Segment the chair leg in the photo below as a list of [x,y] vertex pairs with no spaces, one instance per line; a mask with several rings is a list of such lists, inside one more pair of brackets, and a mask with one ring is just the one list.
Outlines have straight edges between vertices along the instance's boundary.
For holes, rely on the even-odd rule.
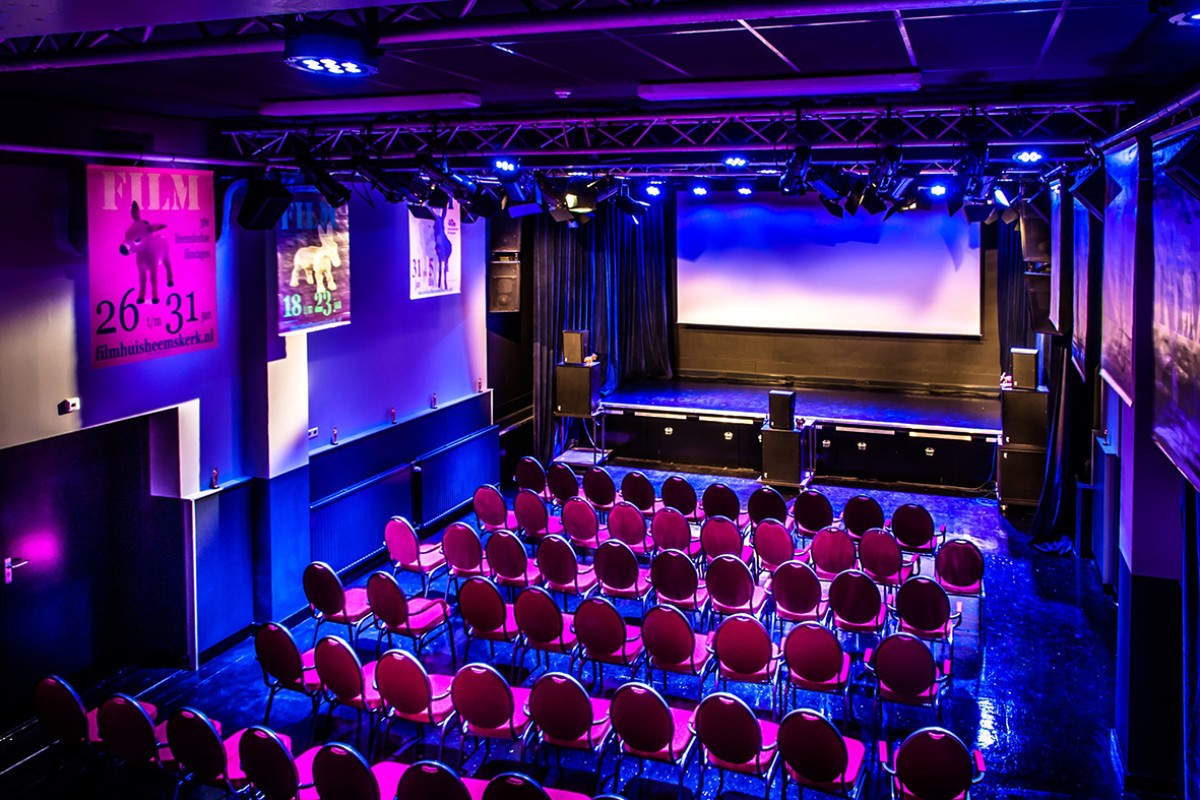
[[272,687],[269,692],[263,723],[264,726],[268,725],[269,721],[269,717],[271,710],[274,697],[278,690],[278,687]]

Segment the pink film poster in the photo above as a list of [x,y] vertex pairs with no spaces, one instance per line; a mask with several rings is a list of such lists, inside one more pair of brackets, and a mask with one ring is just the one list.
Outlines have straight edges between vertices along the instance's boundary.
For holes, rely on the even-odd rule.
[[89,304],[93,367],[104,367],[217,347],[215,224],[212,172],[192,170],[89,165],[87,186],[89,247]]

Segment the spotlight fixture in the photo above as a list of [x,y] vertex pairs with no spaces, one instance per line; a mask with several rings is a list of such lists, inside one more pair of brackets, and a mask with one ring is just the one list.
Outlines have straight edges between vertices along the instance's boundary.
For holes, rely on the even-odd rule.
[[500,175],[502,180],[505,176],[514,174],[518,172],[519,168],[515,161],[505,158],[499,158],[494,161],[494,167],[497,174]]
[[387,202],[395,204],[403,201],[412,195],[411,191],[394,177],[385,171],[378,162],[362,157],[355,162],[355,170],[375,187]]
[[697,185],[692,188],[692,193],[696,196],[704,196],[708,194],[708,190],[705,186],[701,185]]
[[861,206],[868,213],[872,215],[876,215],[887,210],[887,205],[884,200],[880,197],[878,190],[873,186],[868,186],[862,197]]
[[1193,7],[1184,11],[1173,14],[1169,17],[1169,22],[1176,25],[1183,26],[1200,26],[1200,8]]
[[305,155],[297,158],[297,165],[308,183],[312,185],[333,207],[339,207],[346,204],[351,196],[351,190],[333,177],[331,173],[323,166],[312,160],[311,156]]
[[661,195],[661,191],[660,187],[656,185],[651,184],[646,186],[644,191],[648,195],[653,197],[657,197]]
[[378,73],[378,57],[377,37],[331,21],[305,20],[301,26],[285,37],[284,52],[285,63],[294,68],[307,73],[346,77],[360,77]]
[[992,206],[984,203],[973,202],[962,205],[962,207],[968,223],[985,223],[988,219],[991,213]]
[[742,168],[747,166],[748,162],[746,158],[736,155],[725,156],[724,162],[726,166],[734,168]]
[[1013,155],[1013,160],[1019,163],[1026,164],[1035,164],[1043,160],[1045,156],[1042,152],[1035,150],[1022,150]]
[[949,184],[946,188],[945,200],[948,215],[953,216],[963,208],[964,200],[964,196],[963,191],[959,182],[956,181]]
[[804,191],[809,172],[812,164],[812,151],[810,146],[806,144],[800,144],[795,147],[785,166],[779,181],[779,191],[785,196],[792,196],[800,194]]
[[445,161],[437,161],[427,154],[423,154],[416,159],[419,169],[430,178],[432,182],[439,185],[460,201],[467,201],[475,195],[478,189],[476,182],[463,174],[453,171]]
[[749,196],[753,194],[753,187],[749,184],[743,184],[738,186],[736,190],[739,195],[744,196]]
[[614,202],[618,209],[630,217],[634,224],[640,224],[639,217],[644,214],[650,207],[648,203],[634,199],[629,194],[629,189],[627,184],[622,184],[614,199]]
[[838,168],[831,166],[823,166],[809,172],[809,181],[812,187],[820,193],[823,197],[836,202],[846,195],[848,190],[846,177]]
[[782,171],[780,169],[773,167],[764,167],[757,170],[757,174],[768,176],[780,175]]
[[843,208],[837,204],[837,202],[821,194],[819,200],[822,204],[831,215],[837,218],[842,218],[844,213]]
[[945,184],[938,183],[930,186],[929,191],[930,195],[936,197],[944,197],[947,193],[947,188]]
[[889,144],[881,149],[876,161],[870,173],[870,183],[880,195],[890,195],[897,192],[896,182],[899,175],[900,163],[902,159],[902,150],[898,144]]
[[860,206],[869,187],[867,179],[859,177],[853,183],[846,197],[844,208],[846,212],[853,216],[857,211]]
[[1010,207],[1011,203],[1006,193],[1002,187],[997,186],[993,193],[995,202],[1000,206],[1006,208]]

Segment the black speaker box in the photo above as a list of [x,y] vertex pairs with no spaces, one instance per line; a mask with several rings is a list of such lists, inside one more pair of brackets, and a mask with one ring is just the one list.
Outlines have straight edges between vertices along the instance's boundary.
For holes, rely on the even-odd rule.
[[490,248],[493,253],[504,252],[521,252],[521,221],[517,219],[506,218],[502,214],[489,219]]
[[769,395],[769,424],[771,428],[779,430],[790,430],[794,428],[795,406],[795,392],[784,390],[770,390]]
[[1050,319],[1051,301],[1051,277],[1050,273],[1034,272],[1024,272],[1028,314],[1030,318],[1031,330],[1036,333],[1058,334],[1057,328]]
[[237,217],[238,223],[246,230],[269,230],[275,227],[281,217],[293,200],[293,194],[277,180],[251,179],[248,183],[247,190]]
[[1047,443],[1048,425],[1049,396],[1047,392],[1037,391],[1005,390],[1001,396],[1003,445],[1023,445],[1039,447],[1045,447]]
[[1033,505],[1039,501],[1044,481],[1046,458],[1046,451],[1045,447],[1003,446],[998,449],[997,489],[1001,503]]
[[801,481],[801,430],[782,430],[764,426],[761,431],[762,447],[763,483],[769,484],[798,486]]
[[1030,201],[1021,202],[1019,207],[1022,256],[1025,262],[1049,263],[1051,259],[1050,223]]
[[494,260],[489,263],[488,296],[488,312],[518,312],[520,308],[520,296],[521,266],[519,260]]
[[598,411],[601,379],[600,363],[596,362],[590,365],[561,363],[555,367],[555,415],[567,417],[591,417]]
[[1038,351],[1034,349],[1014,347],[1010,349],[1012,384],[1014,389],[1035,389],[1039,386],[1037,365]]
[[569,364],[582,364],[586,356],[590,354],[589,343],[589,332],[585,330],[564,330],[562,344],[563,362]]

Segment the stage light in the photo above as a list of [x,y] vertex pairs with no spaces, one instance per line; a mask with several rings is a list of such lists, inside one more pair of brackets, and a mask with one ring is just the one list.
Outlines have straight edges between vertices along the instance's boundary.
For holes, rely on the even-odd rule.
[[873,216],[883,212],[887,209],[887,205],[874,187],[868,187],[862,196],[861,207]]
[[933,184],[929,189],[930,194],[935,197],[944,197],[947,193],[947,187],[943,184]]
[[378,49],[376,41],[371,41],[367,35],[355,29],[329,21],[305,20],[301,26],[285,35],[284,62],[298,70],[312,74],[351,76],[363,76],[378,73]]
[[994,190],[994,198],[996,203],[1005,208],[1010,207],[1010,201],[1005,192],[1001,187],[997,186]]
[[658,197],[661,193],[661,189],[656,185],[646,185],[644,192],[648,195],[654,197]]
[[753,194],[753,187],[747,184],[744,184],[737,187],[737,193],[742,196],[749,196]]
[[411,196],[412,192],[395,178],[384,170],[380,164],[364,157],[355,162],[355,170],[371,183],[387,202],[395,204],[400,202]]
[[1182,26],[1191,26],[1200,25],[1200,9],[1193,8],[1182,12],[1174,14],[1168,18],[1170,23]]
[[631,217],[632,221],[636,224],[640,224],[638,217],[645,213],[649,208],[649,204],[641,201],[636,200],[629,196],[626,189],[616,195],[614,202],[619,210]]
[[991,213],[992,206],[982,203],[969,203],[962,206],[968,223],[986,223]]
[[708,191],[706,187],[701,185],[697,185],[692,188],[692,193],[697,196],[704,196],[708,194]]
[[570,170],[565,174],[569,177],[590,177],[591,173],[587,171],[581,170]]
[[343,184],[336,180],[327,169],[313,161],[310,156],[305,155],[297,158],[297,165],[307,181],[334,207],[339,207],[346,204],[351,196],[351,190]]
[[803,192],[812,163],[812,148],[805,144],[795,146],[779,180],[779,191],[786,196],[798,195]]
[[1023,150],[1016,153],[1013,157],[1014,161],[1025,164],[1035,164],[1039,162],[1044,158],[1044,154],[1039,151],[1033,150]]
[[823,166],[809,172],[809,184],[825,198],[836,202],[847,194],[847,182],[845,176],[838,168],[831,166]]
[[747,165],[747,160],[743,157],[735,155],[725,156],[724,163],[726,165],[733,168],[741,168]]
[[427,154],[423,154],[417,158],[418,167],[433,183],[438,184],[449,191],[455,198],[461,201],[466,201],[475,196],[478,188],[476,182],[465,175],[451,170],[445,161],[438,162]]
[[999,218],[1006,224],[1011,224],[1017,220],[1020,216],[1019,205],[1015,203],[1005,208]]
[[503,158],[495,160],[494,165],[496,172],[502,175],[516,173],[518,170],[518,166],[514,161]]
[[844,208],[846,212],[853,216],[861,205],[869,185],[866,179],[860,177],[853,183],[844,203]]
[[821,194],[820,200],[823,205],[831,215],[837,218],[842,218],[844,213],[842,207],[837,204],[837,202]]

